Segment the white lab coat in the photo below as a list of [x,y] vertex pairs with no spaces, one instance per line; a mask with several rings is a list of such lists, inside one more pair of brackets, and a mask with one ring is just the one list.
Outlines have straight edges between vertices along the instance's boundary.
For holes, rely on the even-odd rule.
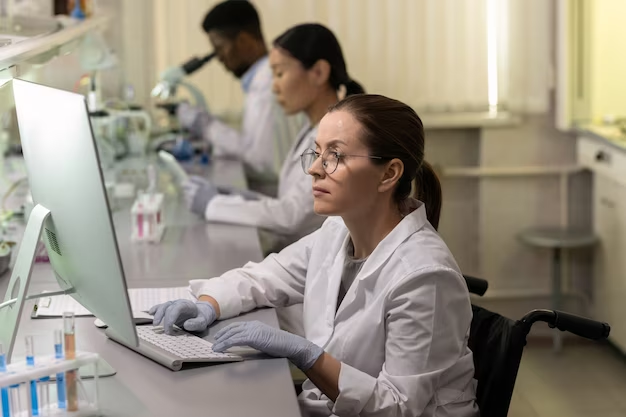
[[255,73],[245,97],[241,130],[237,130],[216,118],[212,119],[205,133],[207,140],[213,144],[213,154],[217,157],[234,157],[243,161],[246,174],[252,189],[271,195],[275,195],[275,187],[281,167],[295,136],[303,124],[303,117],[288,117],[277,102],[272,91],[272,75],[267,56],[256,62]]
[[219,303],[222,319],[229,318],[262,306],[275,307],[304,302],[304,327],[306,338],[320,346],[341,362],[339,381],[340,394],[334,404],[307,379],[299,399],[304,416],[378,416],[477,417],[473,357],[467,345],[472,314],[468,290],[457,264],[443,241],[427,220],[424,205],[413,199],[415,210],[404,217],[400,223],[376,248],[366,261],[336,312],[336,307],[349,233],[341,218],[330,217],[319,230],[259,263],[251,263],[213,279],[190,281],[190,289],[195,296],[210,295]]
[[205,217],[206,221],[229,223],[252,226],[267,230],[277,235],[277,246],[281,242],[283,247],[295,241],[319,228],[326,218],[316,215],[313,208],[312,177],[304,173],[301,166],[300,155],[307,149],[313,147],[317,131],[317,127],[312,128],[307,124],[297,136],[283,164],[279,179],[277,199],[260,195],[258,200],[246,200],[237,194],[229,195],[218,195],[212,198],[205,211]]

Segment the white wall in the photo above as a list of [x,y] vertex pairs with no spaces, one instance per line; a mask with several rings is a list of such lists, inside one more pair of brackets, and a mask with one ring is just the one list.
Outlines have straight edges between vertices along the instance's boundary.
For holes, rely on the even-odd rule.
[[626,33],[626,27],[624,21],[626,14],[626,0],[598,0],[591,2],[591,23],[590,34],[591,74],[590,83],[592,119],[600,119],[605,115],[612,115],[626,117],[626,55],[623,44]]
[[[337,33],[347,58],[349,72],[370,91],[389,95],[407,102],[419,111],[458,110],[487,103],[485,21],[487,0],[254,0],[261,13],[267,42],[295,23],[314,21],[325,23]],[[431,161],[448,167],[547,166],[574,163],[574,139],[554,131],[549,111],[553,74],[554,45],[553,40],[554,0],[496,0],[499,19],[499,97],[509,108],[522,113],[538,113],[524,118],[521,125],[495,129],[454,129],[427,131],[426,156]],[[443,178],[444,202],[440,231],[464,271],[488,278],[495,293],[523,288],[549,292],[551,253],[526,247],[517,242],[515,235],[525,227],[560,224],[564,201],[558,198],[559,184],[555,177],[470,178]],[[133,55],[133,47],[125,47],[124,52],[137,66],[128,68],[128,80],[141,83],[154,83],[156,73],[174,63],[181,63],[193,54],[203,54],[211,49],[199,25],[214,0],[136,0],[152,19],[152,29],[131,24],[125,25],[124,42],[131,32],[146,39],[141,48],[154,48],[152,64]],[[240,86],[218,63],[212,63],[192,77],[192,81],[202,87],[212,107],[220,111],[238,110],[242,98]],[[549,297],[539,297],[513,304],[510,299],[482,301],[504,314],[517,318],[530,309],[549,306]],[[588,224],[586,207],[572,206],[572,210],[583,214],[571,217],[571,224]],[[588,260],[582,259],[583,269],[588,267]],[[575,304],[574,311],[585,313]]]
[[[486,74],[484,12],[484,0],[457,1],[451,0],[256,0],[255,4],[259,10],[267,43],[293,25],[304,22],[320,22],[330,27],[340,39],[348,64],[349,73],[370,91],[391,95],[416,107],[444,110],[484,105],[486,100]],[[206,52],[209,48],[205,34],[200,31],[202,17],[216,1],[174,2],[163,0],[155,3],[157,13],[155,25],[161,33],[161,41],[157,47],[157,68],[162,69],[171,64],[181,62],[194,53]],[[219,65],[214,63],[208,71],[204,71],[193,78],[211,99],[213,107],[224,109],[240,107],[241,95],[238,87]]]
[[554,86],[555,69],[553,64],[554,48],[553,38],[555,5],[554,0],[493,0],[502,6],[507,5],[506,22],[507,28],[502,28],[499,32],[502,44],[500,48],[500,52],[504,61],[500,63],[501,73],[503,78],[500,82],[501,93],[500,97],[508,103],[508,108],[517,112],[543,114],[550,110],[550,91]]
[[[405,101],[419,111],[457,111],[486,108],[487,103],[487,40],[486,19],[488,2],[497,7],[499,43],[499,97],[510,109],[543,113],[548,107],[548,90],[551,86],[550,43],[549,44],[552,0],[253,0],[260,13],[267,44],[288,28],[301,22],[320,22],[330,27],[337,35],[342,45],[351,76],[363,84],[369,92],[381,93]],[[171,65],[182,63],[192,55],[207,53],[211,48],[200,26],[204,16],[217,0],[134,0],[120,2],[120,31],[123,35],[124,66],[128,81],[134,85],[154,84],[158,73]],[[239,84],[215,61],[191,77],[191,81],[201,88],[215,111],[232,111],[241,108],[242,96]]]

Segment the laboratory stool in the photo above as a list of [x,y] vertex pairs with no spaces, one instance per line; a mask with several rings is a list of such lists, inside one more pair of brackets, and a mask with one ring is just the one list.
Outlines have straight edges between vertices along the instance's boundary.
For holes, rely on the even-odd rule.
[[[596,244],[598,238],[591,232],[572,229],[560,228],[525,229],[518,235],[518,239],[523,243],[531,247],[552,249],[552,288],[551,297],[553,310],[561,310],[562,294],[562,254],[564,250],[590,247]],[[553,338],[553,347],[555,352],[559,352],[562,348],[562,338],[560,331],[554,331]]]

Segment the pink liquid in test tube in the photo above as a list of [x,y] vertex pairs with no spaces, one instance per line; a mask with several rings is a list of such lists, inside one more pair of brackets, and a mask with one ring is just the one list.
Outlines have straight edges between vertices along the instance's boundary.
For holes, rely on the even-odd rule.
[[[143,237],[143,214],[138,212],[137,217],[138,237]],[[140,203],[138,206],[138,209],[142,210],[142,206]]]

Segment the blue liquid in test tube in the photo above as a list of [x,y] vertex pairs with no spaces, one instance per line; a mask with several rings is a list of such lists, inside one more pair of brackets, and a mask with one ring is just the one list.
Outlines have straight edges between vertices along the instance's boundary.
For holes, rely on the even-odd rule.
[[[0,392],[1,398],[2,413],[2,417],[10,417],[9,399],[9,395],[8,388],[3,387]],[[7,372],[6,361],[6,357],[3,348],[2,344],[0,342],[0,373],[4,373]]]
[[[58,401],[58,409],[65,409],[66,407],[65,382],[64,373],[63,372],[56,374],[57,393]],[[60,330],[55,330],[55,359],[64,359],[63,342],[63,331],[59,329]]]
[[[32,416],[39,416],[39,410],[37,392],[37,382],[33,379],[30,383],[31,404]],[[33,336],[26,336],[26,363],[28,367],[35,367]]]

